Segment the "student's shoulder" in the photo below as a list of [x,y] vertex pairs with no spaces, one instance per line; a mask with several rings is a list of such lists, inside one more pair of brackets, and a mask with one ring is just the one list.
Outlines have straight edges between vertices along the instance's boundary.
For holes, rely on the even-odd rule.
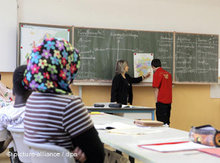
[[13,110],[14,108],[13,104],[10,104],[10,105],[2,107],[1,109],[0,107],[0,114],[4,114],[10,110],[14,111]]
[[130,75],[126,73],[125,75],[126,79],[128,76],[130,79],[131,76]]
[[39,96],[40,98],[44,98],[50,100],[56,100],[63,103],[70,103],[70,102],[78,100],[81,101],[81,98],[79,96],[73,95],[65,95],[61,94],[47,93],[43,93],[35,92],[29,97],[32,98],[34,96]]
[[81,97],[74,95],[64,95],[62,96],[70,101],[68,102],[78,101],[82,102],[82,101]]
[[113,79],[113,80],[117,80],[121,79],[122,75],[121,77],[121,74],[116,74]]
[[164,73],[169,74],[167,75],[171,76],[171,73],[163,69]]
[[153,74],[160,75],[167,74],[171,75],[170,72],[169,72],[164,69],[160,67],[161,68],[157,69],[157,71]]

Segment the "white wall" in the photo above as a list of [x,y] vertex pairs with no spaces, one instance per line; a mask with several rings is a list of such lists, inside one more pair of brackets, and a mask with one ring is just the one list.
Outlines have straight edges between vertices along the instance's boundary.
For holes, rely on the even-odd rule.
[[[220,34],[220,0],[18,0],[19,6],[19,22],[43,24],[62,25],[69,25],[89,27],[111,28],[116,29],[150,30],[151,31],[170,31],[196,33]],[[219,48],[220,46],[220,40],[219,42]]]
[[[220,34],[220,0],[17,0],[19,6],[18,13],[18,22],[43,24],[62,25],[70,25],[90,27],[98,27],[124,29],[166,31],[188,32],[195,33]],[[1,35],[0,44],[0,72],[11,72],[14,70],[16,63],[16,47],[17,11],[16,0],[0,0],[0,37]]]
[[19,22],[61,25],[70,25],[90,27],[99,27],[123,29],[153,30],[160,31],[167,31],[188,32],[197,33],[220,34],[220,21],[219,17],[220,13],[220,0],[36,0],[18,0],[20,8],[19,9]]
[[16,66],[16,39],[17,21],[17,4],[16,0],[0,0],[0,72],[13,72]]
[[16,1],[19,7],[18,12],[18,22],[42,24],[63,25],[70,25],[90,27],[97,27],[121,29],[148,30],[157,31],[171,31],[195,33],[220,34],[220,0],[16,0],[0,0],[0,60],[0,72],[13,72],[16,65],[16,48],[17,10]]

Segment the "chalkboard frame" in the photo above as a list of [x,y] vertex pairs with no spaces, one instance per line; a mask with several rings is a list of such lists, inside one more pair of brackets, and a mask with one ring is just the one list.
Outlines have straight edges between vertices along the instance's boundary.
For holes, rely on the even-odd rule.
[[28,26],[36,28],[37,27],[41,28],[42,27],[46,29],[46,28],[51,29],[51,28],[58,29],[65,29],[70,33],[68,34],[69,40],[66,40],[72,44],[73,44],[73,26],[66,26],[58,25],[42,24],[38,24],[28,23],[20,22],[19,25],[19,31],[18,35],[19,41],[18,46],[17,50],[18,48],[18,54],[16,60],[17,60],[16,62],[17,66],[21,65],[21,50],[22,46],[21,43],[24,36],[22,36],[22,27],[24,26]]
[[[173,59],[172,67],[173,77],[173,84],[210,84],[215,84],[219,82],[208,82],[192,81],[194,82],[186,81],[177,81],[175,77],[176,75],[175,69],[176,69],[175,63],[176,53],[175,55],[176,45],[176,34],[182,34],[197,35],[201,35],[214,36],[218,37],[218,43],[217,50],[218,50],[217,54],[219,58],[219,36],[218,34],[193,33],[191,33],[172,31],[158,31],[142,30],[124,29],[104,28],[89,27],[73,26],[66,26],[54,25],[42,24],[22,23],[23,22],[19,23],[19,31],[18,35],[19,41],[17,50],[18,52],[18,54],[16,58],[17,62],[17,65],[20,65],[21,49],[20,50],[21,44],[21,40],[22,38],[21,33],[21,29],[22,25],[27,25],[36,27],[40,27],[57,28],[65,29],[69,30],[69,39],[71,40],[67,40],[73,45],[75,44],[74,37],[74,28],[96,29],[107,30],[113,30],[128,31],[145,32],[171,33],[173,34]],[[110,86],[111,84],[111,80],[99,80],[89,79],[91,80],[85,79],[87,80],[76,80],[74,81],[74,85],[84,85],[103,86]],[[151,86],[151,82],[141,83],[137,84],[133,85],[135,86]],[[217,60],[217,64],[219,64],[219,59],[218,57]],[[217,77],[219,79],[218,74]]]

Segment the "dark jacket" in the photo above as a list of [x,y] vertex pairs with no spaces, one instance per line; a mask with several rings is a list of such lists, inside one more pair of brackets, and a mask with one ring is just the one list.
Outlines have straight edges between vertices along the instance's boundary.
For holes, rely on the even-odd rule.
[[125,74],[126,79],[125,80],[121,74],[116,74],[112,82],[111,95],[111,102],[115,102],[119,103],[124,104],[126,105],[128,102],[132,105],[133,96],[132,87],[132,83],[138,83],[142,81],[142,77],[134,78],[130,76],[127,74]]
[[93,127],[83,133],[73,138],[72,139],[73,144],[76,148],[77,146],[85,153],[86,157],[87,158],[85,163],[103,163],[104,161],[104,146],[99,137],[98,134],[97,130]]

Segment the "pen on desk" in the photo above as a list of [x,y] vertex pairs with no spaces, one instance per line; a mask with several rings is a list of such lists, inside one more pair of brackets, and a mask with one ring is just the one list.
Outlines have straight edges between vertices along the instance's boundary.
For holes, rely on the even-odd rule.
[[106,127],[107,130],[116,129],[113,127]]
[[111,130],[116,128],[112,127],[108,126],[110,127],[100,128],[96,129],[98,130]]

